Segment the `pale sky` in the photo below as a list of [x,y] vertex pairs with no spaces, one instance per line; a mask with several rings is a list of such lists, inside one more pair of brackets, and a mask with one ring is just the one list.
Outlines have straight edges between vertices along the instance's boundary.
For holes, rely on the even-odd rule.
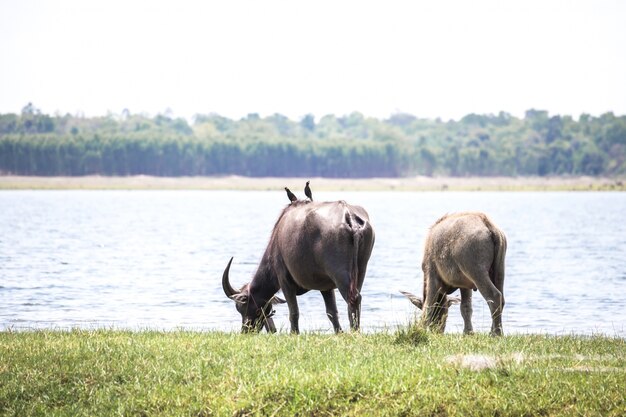
[[318,118],[330,113],[340,116],[356,111],[383,119],[400,111],[427,118],[457,119],[469,113],[497,113],[502,110],[521,117],[530,108],[577,117],[582,113],[598,115],[608,111],[626,115],[626,1],[610,0],[558,1],[447,0],[441,1],[366,1],[226,0],[222,1],[0,0],[0,113],[19,112],[29,101],[46,113],[81,113],[91,117],[124,110],[153,116],[171,109],[174,115],[185,117],[213,112],[236,119],[255,112],[264,117],[278,112],[296,120],[310,112]]

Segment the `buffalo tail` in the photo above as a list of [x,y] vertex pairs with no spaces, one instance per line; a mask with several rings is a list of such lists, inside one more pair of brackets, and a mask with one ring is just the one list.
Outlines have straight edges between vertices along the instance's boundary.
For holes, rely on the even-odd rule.
[[489,219],[485,219],[485,223],[491,233],[495,248],[494,259],[491,267],[492,273],[491,279],[495,287],[503,294],[503,289],[505,273],[505,258],[507,247],[507,241],[505,236],[501,230],[492,223]]
[[359,262],[359,257],[360,245],[363,237],[362,233],[365,221],[357,215],[346,211],[345,218],[353,233],[353,253],[352,266],[350,272],[350,279],[348,291],[348,303],[352,305],[356,304],[359,291],[358,292]]

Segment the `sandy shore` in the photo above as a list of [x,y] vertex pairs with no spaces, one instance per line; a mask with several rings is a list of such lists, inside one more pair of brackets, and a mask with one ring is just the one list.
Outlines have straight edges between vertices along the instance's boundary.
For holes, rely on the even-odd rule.
[[329,191],[338,190],[369,191],[376,190],[399,191],[538,191],[610,190],[626,191],[626,178],[568,177],[466,177],[462,178],[440,177],[426,177],[351,179],[311,178],[255,178],[236,176],[206,177],[163,177],[141,176],[117,177],[89,176],[71,177],[0,176],[0,189],[191,189],[214,190],[281,190],[286,186],[300,192],[306,180],[310,180],[313,189]]

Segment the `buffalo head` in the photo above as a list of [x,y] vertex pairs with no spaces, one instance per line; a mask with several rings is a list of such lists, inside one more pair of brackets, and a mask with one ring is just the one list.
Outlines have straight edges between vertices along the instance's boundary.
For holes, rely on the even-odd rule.
[[[437,300],[434,305],[429,308],[426,314],[430,315],[429,323],[435,323],[436,330],[442,332],[445,330],[445,326],[449,307],[455,304],[459,304],[462,300],[458,297],[453,297],[443,294]],[[411,293],[403,291],[399,291],[404,295],[416,306],[422,311],[424,307],[424,303],[423,299]]]
[[233,258],[231,258],[223,274],[222,281],[223,289],[227,297],[235,301],[237,311],[242,315],[242,333],[254,332],[258,331],[263,327],[269,332],[277,332],[272,318],[274,311],[271,305],[276,304],[285,303],[285,300],[273,295],[268,299],[260,294],[253,294],[250,290],[250,283],[245,284],[239,291],[234,290],[229,281],[229,271]]

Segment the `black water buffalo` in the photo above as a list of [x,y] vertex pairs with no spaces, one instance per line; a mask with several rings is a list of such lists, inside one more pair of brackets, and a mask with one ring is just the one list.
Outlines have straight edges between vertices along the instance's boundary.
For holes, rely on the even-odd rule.
[[434,330],[444,332],[449,306],[459,300],[455,297],[447,297],[457,289],[461,291],[461,312],[464,322],[464,333],[468,334],[473,332],[471,320],[472,310],[471,299],[473,290],[478,290],[486,300],[490,308],[492,319],[491,335],[502,335],[501,317],[504,304],[503,287],[505,272],[505,259],[507,244],[505,235],[485,214],[476,212],[466,212],[442,216],[431,228],[426,240],[422,265],[424,275],[423,300],[410,293],[402,291],[418,308],[424,310],[423,321],[425,326]]
[[269,243],[252,280],[238,291],[233,289],[229,280],[229,273],[232,257],[223,274],[222,283],[225,294],[236,302],[236,306],[242,317],[242,332],[255,331],[264,326],[270,332],[276,331],[272,319],[272,303],[285,302],[274,295],[281,289],[288,305],[291,331],[298,334],[299,311],[296,296],[311,290],[319,290],[322,294],[326,308],[326,312],[336,332],[341,332],[334,292],[335,287],[347,303],[350,325],[353,330],[359,330],[360,318],[361,290],[375,237],[367,212],[362,207],[349,205],[345,201],[329,202],[314,202],[306,200],[297,200],[283,209],[273,229]]

